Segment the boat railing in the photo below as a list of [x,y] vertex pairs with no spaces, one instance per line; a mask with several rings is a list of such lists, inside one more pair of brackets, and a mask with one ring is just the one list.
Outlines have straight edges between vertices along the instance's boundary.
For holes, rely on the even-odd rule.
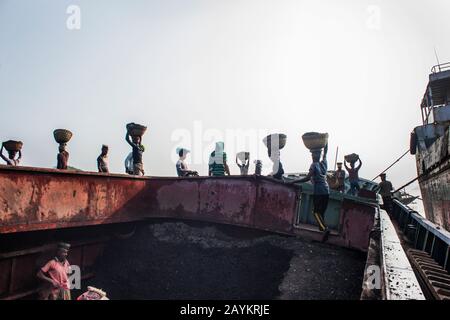
[[418,213],[397,200],[393,200],[393,210],[392,215],[393,219],[397,221],[398,227],[410,242],[414,248],[426,252],[444,269],[450,272],[450,259],[449,255],[450,245],[450,233],[434,224]]
[[433,74],[438,73],[444,71],[450,70],[450,62],[446,62],[448,63],[439,64],[432,67],[431,71]]

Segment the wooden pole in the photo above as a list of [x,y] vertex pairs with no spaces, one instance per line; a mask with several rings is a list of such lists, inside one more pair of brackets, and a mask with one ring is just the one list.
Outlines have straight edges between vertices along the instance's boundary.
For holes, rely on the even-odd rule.
[[336,170],[337,161],[338,155],[338,151],[339,147],[337,146],[335,159],[334,170],[335,172]]

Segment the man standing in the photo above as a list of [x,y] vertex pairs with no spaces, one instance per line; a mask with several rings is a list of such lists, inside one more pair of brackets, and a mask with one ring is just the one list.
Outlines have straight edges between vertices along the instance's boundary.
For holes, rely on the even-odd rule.
[[342,162],[338,162],[337,165],[337,169],[335,173],[336,185],[337,185],[336,190],[343,193],[345,192],[345,178],[346,174],[344,170],[342,168]]
[[109,148],[107,145],[103,145],[101,150],[101,154],[98,156],[97,161],[98,172],[103,173],[109,173],[108,158],[108,154]]
[[240,170],[240,174],[244,176],[248,175],[249,166],[250,162],[249,153],[244,153],[248,155],[248,157],[244,157],[244,159],[241,159],[242,163],[239,162],[238,155],[236,157],[236,163]]
[[329,197],[329,187],[327,181],[327,162],[326,157],[328,149],[328,144],[324,147],[322,161],[320,161],[321,149],[311,150],[313,163],[311,164],[308,175],[304,178],[291,181],[290,183],[303,182],[311,181],[313,185],[313,210],[314,216],[319,226],[319,228],[323,233],[322,241],[324,242],[328,239],[330,232],[324,221],[324,216],[328,205]]
[[143,164],[143,153],[145,150],[144,146],[141,143],[142,138],[139,136],[133,136],[130,140],[130,136],[128,132],[127,131],[126,137],[126,141],[132,146],[133,162],[133,175],[143,176],[145,174]]
[[255,175],[256,175],[260,176],[262,173],[262,161],[260,160],[255,160]]
[[390,214],[392,211],[392,193],[393,187],[391,182],[386,180],[386,175],[387,174],[384,173],[380,174],[381,181],[378,186],[379,186],[379,193],[382,197],[383,201],[383,208]]
[[227,162],[227,156],[225,151],[224,150],[224,143],[222,142],[217,142],[216,144],[215,151],[212,152],[209,159],[209,176],[225,176],[225,173],[229,175],[230,175],[230,171]]
[[357,196],[360,189],[359,180],[359,173],[358,173],[362,165],[362,161],[358,158],[359,164],[355,169],[355,165],[356,161],[354,162],[350,162],[350,169],[347,165],[347,162],[344,158],[344,163],[345,167],[349,174],[350,189],[350,193],[351,195],[355,195]]
[[38,271],[37,276],[38,278],[46,283],[46,287],[41,290],[39,295],[42,300],[70,300],[70,288],[68,278],[68,274],[70,271],[70,265],[67,259],[68,253],[70,248],[70,244],[64,243],[59,243],[55,257],[49,261]]
[[60,145],[59,143],[59,152],[57,156],[57,169],[66,170],[67,170],[68,166],[69,154],[66,150],[66,145],[65,143],[61,143]]

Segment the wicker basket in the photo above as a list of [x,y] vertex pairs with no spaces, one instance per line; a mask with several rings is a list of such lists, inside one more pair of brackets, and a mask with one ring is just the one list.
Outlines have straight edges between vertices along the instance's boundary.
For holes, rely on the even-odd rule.
[[344,156],[345,161],[350,162],[348,163],[353,163],[357,161],[359,159],[359,155],[354,153]]
[[73,135],[71,131],[64,129],[57,129],[53,132],[55,140],[55,141],[60,144],[69,142]]
[[245,151],[237,153],[237,155],[236,155],[238,159],[242,162],[246,162],[249,158],[250,154],[249,152],[243,152]]
[[271,134],[263,139],[263,142],[269,150],[270,150],[272,146],[272,141],[275,145],[272,147],[276,147],[276,143],[278,140],[278,149],[281,150],[286,144],[287,140],[287,136],[284,134]]
[[20,141],[9,140],[5,142],[3,142],[3,145],[7,151],[16,151],[16,152],[21,150],[23,145],[24,144]]
[[328,133],[309,132],[304,134],[303,133],[302,138],[303,142],[306,147],[307,148],[311,150],[323,149],[328,142]]
[[127,131],[130,136],[138,136],[142,137],[145,133],[148,127],[134,123],[130,123],[126,125]]

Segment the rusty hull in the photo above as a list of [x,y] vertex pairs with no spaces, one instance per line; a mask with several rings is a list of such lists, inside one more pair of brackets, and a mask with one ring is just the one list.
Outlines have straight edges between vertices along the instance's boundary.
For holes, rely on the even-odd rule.
[[450,129],[447,129],[444,135],[440,137],[430,146],[424,150],[418,149],[416,156],[417,171],[419,178],[419,184],[421,191],[425,213],[428,220],[450,231],[450,141]]
[[0,166],[0,233],[10,233],[123,222],[138,221],[148,218],[180,218],[232,224],[288,233],[292,232],[292,221],[296,203],[296,189],[262,178],[250,177],[227,177],[219,178],[197,177],[181,179],[177,178],[140,177],[80,172],[60,171],[51,169],[19,168]]
[[[0,166],[0,233],[11,233],[140,221],[153,218],[165,218],[184,219],[236,225],[292,235],[312,234],[321,235],[313,228],[313,232],[303,232],[296,223],[302,197],[300,188],[281,183],[267,177],[253,176],[203,177],[179,178],[173,177],[137,177],[126,175],[92,173],[35,168]],[[330,240],[332,243],[365,251],[367,249],[370,230],[373,224],[374,206],[343,199],[339,215],[339,226]]]

